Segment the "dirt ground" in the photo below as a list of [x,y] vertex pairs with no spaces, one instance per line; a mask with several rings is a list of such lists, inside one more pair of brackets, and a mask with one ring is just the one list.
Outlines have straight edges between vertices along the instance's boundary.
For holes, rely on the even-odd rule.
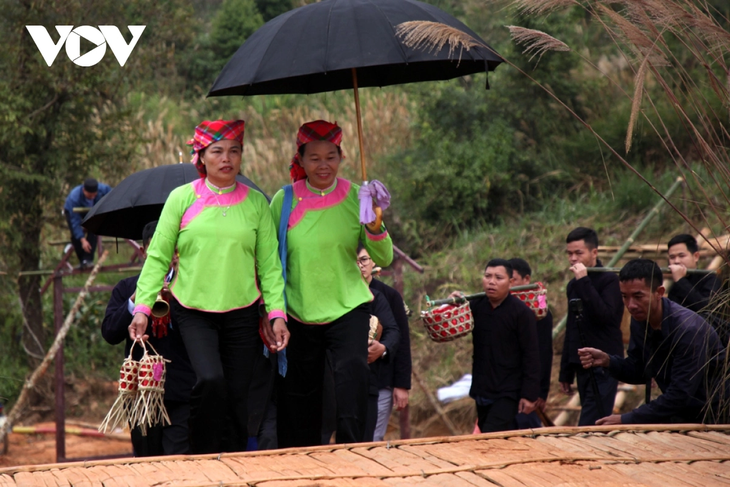
[[[54,434],[28,434],[10,433],[8,449],[6,455],[0,455],[0,468],[22,465],[45,464],[56,463],[56,443]],[[66,434],[66,459],[88,459],[92,457],[107,456],[132,456],[132,450],[131,441],[127,438],[104,438],[86,437]],[[44,422],[32,426],[54,428],[55,424],[51,422]]]

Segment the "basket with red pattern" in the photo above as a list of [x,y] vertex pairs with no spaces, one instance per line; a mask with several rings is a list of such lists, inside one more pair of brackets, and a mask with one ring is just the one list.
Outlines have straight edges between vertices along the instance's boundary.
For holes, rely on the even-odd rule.
[[547,295],[547,291],[545,287],[541,282],[537,282],[538,289],[512,292],[513,295],[523,301],[535,314],[538,321],[547,315],[548,310]]
[[118,384],[118,395],[110,410],[97,430],[106,433],[114,431],[119,426],[124,427],[135,421],[136,411],[134,406],[137,399],[138,387],[138,377],[140,366],[140,362],[133,359],[133,350],[137,340],[132,345],[129,355],[123,362],[120,371],[120,376]]
[[[138,396],[134,407],[136,415],[132,424],[140,427],[142,434],[146,435],[146,429],[160,423],[164,426],[166,424],[171,424],[168,414],[164,405],[164,385],[166,377],[166,362],[171,362],[157,352],[151,344],[147,342],[148,350],[145,346],[145,352],[139,363],[138,386]],[[155,354],[150,354],[150,350]]]
[[468,334],[472,331],[474,323],[472,313],[468,301],[458,306],[452,305],[443,305],[431,310],[422,311],[421,314],[424,325],[431,339],[437,342],[446,342],[451,341]]

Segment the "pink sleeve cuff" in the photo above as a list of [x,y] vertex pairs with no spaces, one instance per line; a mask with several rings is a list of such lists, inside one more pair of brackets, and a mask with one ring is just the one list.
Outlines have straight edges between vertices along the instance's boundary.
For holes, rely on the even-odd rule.
[[380,241],[385,239],[388,235],[387,229],[385,230],[381,233],[376,235],[371,233],[366,226],[365,228],[365,232],[368,239],[372,241]]
[[287,319],[286,314],[281,310],[273,310],[268,314],[268,318],[270,322],[277,318],[283,319],[286,323]]
[[149,317],[151,314],[151,308],[145,305],[138,305],[134,308],[133,315],[137,313],[142,313]]

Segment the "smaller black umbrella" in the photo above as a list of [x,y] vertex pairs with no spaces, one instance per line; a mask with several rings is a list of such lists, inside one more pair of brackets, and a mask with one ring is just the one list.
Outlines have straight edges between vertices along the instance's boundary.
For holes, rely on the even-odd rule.
[[[159,218],[165,202],[173,189],[199,179],[199,175],[194,165],[189,163],[160,166],[134,173],[123,180],[98,202],[93,206],[82,223],[83,227],[98,235],[141,240],[143,228],[146,224]],[[260,192],[269,199],[261,189],[249,179],[239,174],[235,178],[240,182]]]

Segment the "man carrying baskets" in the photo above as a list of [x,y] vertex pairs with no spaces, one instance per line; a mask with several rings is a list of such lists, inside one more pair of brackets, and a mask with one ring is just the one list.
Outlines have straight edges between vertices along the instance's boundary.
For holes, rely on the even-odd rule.
[[[506,259],[493,259],[488,262],[483,275],[482,282],[486,296],[472,300],[470,304],[474,319],[473,340],[473,378],[470,395],[476,401],[479,429],[484,433],[513,429],[515,415],[519,412],[528,414],[533,411],[540,392],[540,360],[537,338],[535,314],[519,299],[510,294],[510,282],[513,272],[511,264]],[[456,291],[450,296],[458,297],[464,294]]]

